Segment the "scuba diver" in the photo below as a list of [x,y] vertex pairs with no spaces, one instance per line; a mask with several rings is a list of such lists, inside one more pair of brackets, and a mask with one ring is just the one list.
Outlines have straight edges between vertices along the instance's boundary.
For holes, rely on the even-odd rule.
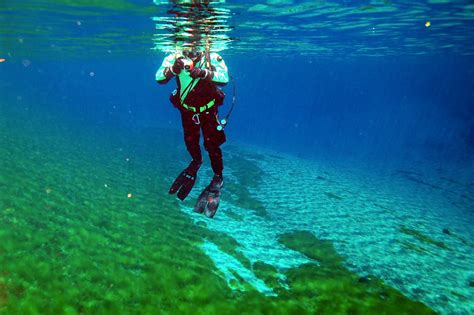
[[184,140],[186,147],[192,158],[191,162],[178,176],[171,186],[169,193],[173,194],[177,193],[177,197],[183,201],[189,194],[195,183],[198,171],[203,161],[200,144],[200,134],[202,129],[204,147],[208,152],[214,176],[209,184],[200,195],[194,208],[195,212],[202,213],[211,218],[215,215],[220,202],[221,189],[223,185],[223,163],[222,152],[220,147],[226,140],[223,126],[218,117],[218,106],[222,105],[224,100],[224,94],[218,86],[223,86],[229,82],[228,70],[222,57],[216,53],[210,53],[208,49],[202,51],[196,46],[184,47],[182,52],[168,55],[163,61],[155,76],[156,80],[159,84],[166,84],[175,76],[177,87],[170,96],[170,101],[180,111],[184,135]]

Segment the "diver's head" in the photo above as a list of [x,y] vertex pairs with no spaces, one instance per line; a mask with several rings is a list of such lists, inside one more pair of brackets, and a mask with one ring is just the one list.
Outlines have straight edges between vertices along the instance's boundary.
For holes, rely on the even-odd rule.
[[187,47],[183,49],[183,55],[188,58],[192,60],[194,60],[201,56],[201,50],[194,46],[191,47]]

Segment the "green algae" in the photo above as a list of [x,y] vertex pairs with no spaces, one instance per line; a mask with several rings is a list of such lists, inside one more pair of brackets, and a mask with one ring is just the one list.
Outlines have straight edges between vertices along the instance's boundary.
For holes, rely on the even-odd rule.
[[454,239],[461,242],[462,243],[467,246],[474,248],[474,243],[468,241],[464,238],[457,234],[453,232],[448,232],[450,233],[445,233],[445,234]]
[[[359,284],[355,275],[349,276],[341,265],[343,259],[330,249],[330,242],[317,243],[322,249],[316,251],[313,239],[295,237],[290,235],[283,238],[287,246],[296,250],[302,245],[306,254],[320,262],[322,269],[312,264],[289,270],[285,275],[289,280],[290,291],[278,286],[277,272],[272,266],[258,262],[252,265],[240,251],[238,242],[225,234],[206,230],[205,223],[197,225],[179,209],[177,202],[167,194],[169,183],[160,179],[179,171],[182,165],[174,162],[179,153],[171,150],[165,139],[157,139],[156,135],[141,138],[143,146],[119,155],[116,148],[128,148],[123,143],[140,143],[131,135],[103,130],[77,130],[78,140],[64,132],[46,136],[40,134],[41,126],[32,124],[29,134],[26,129],[0,128],[1,134],[9,135],[0,148],[0,154],[5,158],[0,166],[1,181],[0,190],[0,314],[174,314],[178,313],[209,314],[333,314],[339,310],[361,310],[366,313],[403,313],[405,308],[401,307],[401,312],[394,312],[388,304],[375,304],[380,308],[371,308],[365,304],[374,299],[370,283]],[[279,293],[279,297],[268,297],[258,292],[234,272],[236,291],[232,290],[221,276],[213,261],[203,253],[200,247],[205,240],[213,241],[221,250],[237,258],[246,267],[252,270]],[[37,144],[34,149],[38,154],[25,155],[31,148],[32,141]],[[98,142],[98,146],[91,147],[87,140],[93,138]],[[386,302],[392,295],[383,291]],[[125,157],[129,157],[133,163],[125,163]],[[132,199],[126,196],[130,192],[134,193]],[[162,158],[170,163],[158,163]]]
[[[265,175],[264,171],[258,167],[257,163],[250,159],[242,156],[232,155],[230,159],[228,159],[227,163],[232,166],[233,171],[232,174],[237,179],[238,183],[246,187],[253,188],[258,188],[262,182]],[[258,160],[262,158],[257,158]]]
[[407,241],[398,241],[403,248],[420,254],[427,255],[432,255],[433,253],[420,246],[419,246]]
[[279,240],[282,244],[291,249],[296,250],[302,253],[308,257],[318,262],[323,265],[341,265],[344,259],[344,258],[337,253],[334,249],[332,245],[329,241],[319,240],[313,236],[310,232],[300,231],[299,232],[289,233],[281,235]]
[[400,229],[401,232],[407,235],[413,236],[414,237],[421,242],[435,246],[442,249],[449,249],[445,243],[440,241],[435,240],[422,233],[419,231],[405,227],[406,226],[401,226]]
[[[245,163],[253,163],[250,161],[263,161],[267,159],[267,155],[247,150],[243,150],[242,148],[238,146],[233,144],[225,145],[227,150],[232,153],[231,159],[235,159],[235,161],[245,161]],[[275,158],[277,157],[275,156],[271,156]]]
[[331,192],[324,192],[325,195],[332,199],[333,199],[340,201],[344,199],[338,195]]
[[261,261],[257,261],[252,265],[252,269],[255,274],[259,279],[263,280],[266,285],[271,288],[276,292],[280,292],[284,289],[280,283],[279,273],[277,269],[273,266],[265,263]]
[[364,314],[435,314],[428,307],[419,302],[413,302],[397,291],[387,286],[379,279],[371,278],[367,281],[358,281],[359,277],[345,268],[343,264],[344,258],[337,253],[329,241],[320,240],[310,233],[303,231],[284,234],[280,238],[280,242],[289,248],[301,252],[309,258],[319,261],[319,266],[315,264],[306,264],[300,267],[289,270],[286,275],[290,290],[287,294],[293,294],[299,296],[304,302],[305,311],[311,310],[316,313],[339,314],[359,313]]
[[462,294],[458,292],[454,291],[451,291],[449,292],[458,298],[463,301],[468,301],[469,299],[469,298]]
[[376,7],[374,6],[361,6],[363,7],[359,7],[358,10],[363,11],[375,11],[376,9]]
[[224,186],[224,190],[228,192],[233,194],[232,201],[235,205],[241,208],[252,210],[255,214],[262,217],[266,217],[268,214],[266,209],[262,202],[253,197],[249,189],[245,186],[241,185],[241,184],[231,180],[228,180]]
[[230,270],[230,271],[235,278],[236,279],[232,279],[231,278],[230,285],[232,289],[240,291],[248,293],[246,294],[253,293],[251,292],[257,293],[256,289],[248,283],[245,280],[242,276],[235,271],[234,270]]
[[[257,190],[263,181],[264,174],[263,170],[258,167],[257,163],[248,158],[234,154],[225,162],[231,165],[233,170],[232,175],[237,180],[228,180],[223,188],[234,195],[233,203],[242,208],[253,210],[256,215],[264,217],[268,215],[265,207],[262,202],[253,196],[251,192],[253,190]],[[234,151],[239,152],[239,150],[232,149]],[[262,158],[258,156],[253,156],[256,158]],[[252,155],[246,154],[248,156]]]
[[7,303],[7,290],[6,285],[4,282],[4,281],[3,277],[0,277],[0,311]]
[[393,213],[394,211],[394,210],[379,204],[375,203],[372,204],[377,207],[378,207],[387,211],[390,213]]
[[[91,165],[77,165],[58,167],[52,172],[37,167],[36,161],[17,160],[13,163],[17,168],[8,168],[9,160],[2,171],[9,173],[19,169],[28,169],[28,175],[15,176],[19,187],[27,187],[31,193],[20,195],[16,193],[15,185],[8,185],[2,191],[0,204],[9,204],[4,210],[0,222],[0,230],[11,232],[0,236],[0,251],[5,254],[0,259],[3,271],[7,272],[9,302],[4,308],[6,314],[42,312],[47,309],[53,313],[62,313],[64,308],[72,308],[80,312],[92,313],[103,312],[109,313],[120,312],[131,307],[117,301],[134,301],[140,305],[146,301],[157,310],[161,307],[159,301],[152,292],[160,292],[171,301],[187,294],[182,294],[180,287],[190,294],[187,298],[194,302],[210,301],[209,293],[226,292],[226,282],[202,270],[213,270],[213,263],[193,244],[201,242],[198,229],[193,229],[188,218],[181,214],[172,201],[161,194],[161,202],[148,202],[145,207],[140,207],[140,195],[130,200],[126,196],[127,187],[118,187],[112,191],[103,192],[97,187],[103,187],[102,178],[93,179],[82,174],[100,174],[91,169]],[[70,182],[53,189],[50,194],[45,193],[41,181],[35,180],[46,176],[48,183],[63,182],[65,173],[73,173]],[[109,161],[113,165],[119,165],[112,156]],[[164,183],[156,187],[165,192]],[[120,174],[119,170],[113,168],[108,170]],[[71,164],[84,164],[79,159]],[[50,152],[43,153],[54,159]],[[204,290],[202,283],[207,283]],[[80,156],[88,156],[83,152]]]
[[226,234],[221,232],[212,231],[205,229],[207,230],[201,230],[200,233],[204,238],[212,242],[219,247],[220,250],[232,256],[237,259],[240,263],[248,269],[252,268],[251,267],[251,263],[248,258],[246,258],[244,254],[238,250],[240,246],[238,242],[233,238]]
[[223,211],[223,213],[230,218],[236,221],[242,222],[243,221],[243,217],[240,215],[236,213],[229,209]]

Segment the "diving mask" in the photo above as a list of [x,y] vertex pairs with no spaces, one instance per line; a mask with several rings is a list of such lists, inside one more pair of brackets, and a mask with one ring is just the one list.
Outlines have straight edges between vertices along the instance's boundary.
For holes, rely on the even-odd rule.
[[182,58],[183,63],[184,65],[184,69],[188,71],[192,70],[194,66],[194,62],[191,60],[187,58]]

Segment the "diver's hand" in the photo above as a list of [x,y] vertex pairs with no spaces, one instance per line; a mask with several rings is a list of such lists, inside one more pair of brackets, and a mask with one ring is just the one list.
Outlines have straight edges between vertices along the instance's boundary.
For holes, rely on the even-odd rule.
[[197,68],[193,68],[189,73],[192,78],[211,79],[212,79],[213,75],[212,71],[204,69]]
[[172,73],[176,75],[179,75],[181,71],[182,71],[184,67],[184,63],[182,58],[177,58],[179,59],[176,59],[172,67],[171,68]]

